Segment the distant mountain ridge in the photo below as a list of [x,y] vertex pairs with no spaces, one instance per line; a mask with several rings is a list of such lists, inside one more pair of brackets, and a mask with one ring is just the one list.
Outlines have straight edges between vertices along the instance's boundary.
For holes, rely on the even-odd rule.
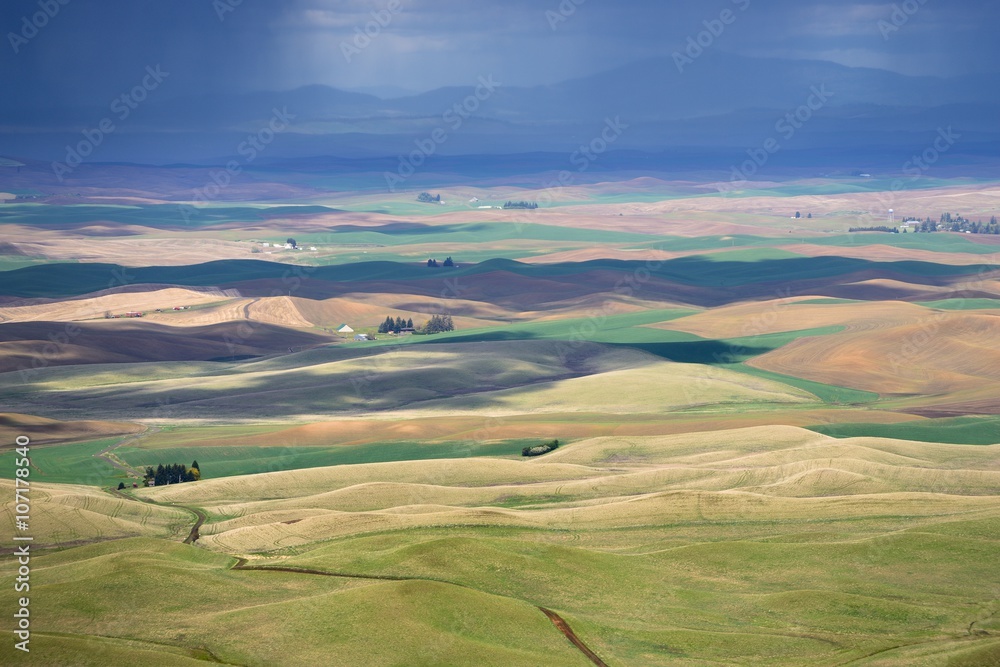
[[[745,58],[710,50],[680,71],[671,57],[646,59],[586,77],[546,86],[521,87],[483,75],[482,80],[495,82],[485,88],[477,82],[391,99],[314,84],[291,90],[152,99],[136,110],[121,136],[111,136],[98,155],[101,160],[172,162],[207,160],[234,153],[240,137],[261,130],[277,108],[295,116],[291,129],[266,153],[268,158],[338,155],[346,158],[406,154],[440,127],[449,131],[435,152],[454,155],[571,150],[598,137],[606,120],[615,118],[628,127],[613,149],[660,150],[686,146],[753,147],[768,137],[783,117],[809,103],[808,121],[795,141],[796,147],[870,145],[873,137],[880,143],[918,148],[925,134],[953,124],[976,141],[1000,141],[1000,76],[946,78],[909,76],[883,70],[848,67],[827,61]],[[59,149],[110,112],[106,109],[8,109],[1,114],[6,129],[0,136],[9,146],[5,153],[41,159],[59,159]]]

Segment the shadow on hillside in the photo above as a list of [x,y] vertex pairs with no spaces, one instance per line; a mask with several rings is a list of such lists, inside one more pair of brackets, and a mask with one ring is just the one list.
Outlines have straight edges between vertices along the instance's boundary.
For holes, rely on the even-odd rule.
[[739,363],[772,351],[777,347],[768,345],[750,347],[719,340],[644,342],[638,343],[606,341],[582,341],[578,342],[535,336],[529,332],[507,331],[499,331],[465,336],[454,336],[446,338],[425,340],[421,344],[462,344],[491,342],[546,341],[555,344],[560,355],[567,359],[574,355],[575,351],[587,345],[604,345],[612,347],[639,350],[673,362],[712,365],[719,365]]
[[[883,262],[833,256],[731,261],[703,256],[675,258],[652,266],[649,262],[605,260],[545,265],[496,259],[461,267],[443,274],[413,263],[371,262],[310,268],[253,260],[224,260],[189,266],[127,268],[109,264],[50,264],[21,268],[1,273],[2,296],[63,298],[107,289],[117,275],[127,275],[131,290],[145,284],[227,288],[239,287],[246,297],[287,293],[316,300],[342,295],[348,285],[351,292],[385,291],[441,297],[443,293],[457,292],[463,298],[502,304],[508,301],[526,311],[549,303],[595,294],[625,294],[636,297],[712,306],[748,298],[787,298],[792,296],[821,294],[833,287],[878,279],[891,279],[919,287],[969,284],[969,277],[985,278],[999,272],[994,265],[953,266],[919,261]],[[544,290],[527,289],[545,284]],[[868,299],[863,293],[853,298]],[[446,281],[454,283],[449,291]]]

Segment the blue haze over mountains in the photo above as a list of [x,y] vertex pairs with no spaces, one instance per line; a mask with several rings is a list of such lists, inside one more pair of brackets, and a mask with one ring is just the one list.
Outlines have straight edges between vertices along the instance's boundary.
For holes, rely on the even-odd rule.
[[[1000,149],[1000,75],[939,77],[906,75],[884,70],[848,67],[828,61],[749,58],[710,50],[680,71],[671,57],[651,58],[559,84],[525,87],[503,82],[457,130],[442,120],[443,114],[474,92],[474,86],[441,88],[424,93],[388,99],[316,85],[289,90],[174,97],[151,95],[121,130],[107,137],[99,161],[211,164],[227,159],[247,133],[262,128],[276,107],[295,115],[294,126],[267,150],[266,162],[329,156],[343,161],[380,158],[387,164],[442,126],[449,135],[431,160],[455,164],[458,156],[536,154],[540,167],[558,168],[575,149],[599,135],[607,119],[618,119],[629,127],[613,147],[621,156],[604,156],[604,168],[640,168],[651,160],[667,166],[725,169],[772,136],[783,146],[772,165],[818,166],[825,160],[847,164],[900,166],[911,153],[927,148],[939,129],[950,127],[962,137],[947,160],[973,160],[997,155]],[[105,106],[18,107],[9,100],[2,104],[4,155],[43,161],[61,159],[66,144],[79,139],[81,130],[112,114]],[[780,120],[804,104],[817,89],[830,97],[790,138],[776,131]]]

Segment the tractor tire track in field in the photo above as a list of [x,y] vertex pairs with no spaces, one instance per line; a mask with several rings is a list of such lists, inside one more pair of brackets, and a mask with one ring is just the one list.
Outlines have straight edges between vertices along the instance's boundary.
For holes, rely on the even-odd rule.
[[[461,584],[431,579],[385,575],[365,575],[336,573],[302,568],[274,566],[249,566],[247,559],[237,557],[237,563],[230,569],[241,571],[267,571],[339,578],[381,581],[428,581],[436,583],[443,583],[473,590],[478,590]],[[609,667],[573,630],[565,620],[557,613],[549,609],[535,605],[546,616],[561,633],[597,667]]]
[[119,490],[113,488],[108,490],[114,496],[135,502],[141,502],[158,506],[179,509],[189,512],[194,515],[195,521],[183,542],[185,544],[192,544],[200,538],[200,529],[207,519],[207,514],[202,510],[190,507],[165,503],[160,503],[147,498],[140,498]]

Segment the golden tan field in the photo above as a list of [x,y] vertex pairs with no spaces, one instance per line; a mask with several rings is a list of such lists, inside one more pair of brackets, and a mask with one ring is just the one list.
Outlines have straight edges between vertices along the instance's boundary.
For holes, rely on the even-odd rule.
[[[573,444],[539,460],[520,461],[477,459],[347,466],[207,481],[201,484],[143,491],[140,495],[162,502],[197,505],[220,519],[202,528],[202,545],[231,553],[268,552],[354,534],[432,526],[493,525],[579,530],[643,525],[652,522],[764,518],[791,519],[817,513],[829,518],[866,517],[920,508],[924,516],[999,510],[1000,466],[996,447],[938,445],[867,438],[838,440],[796,428],[776,426],[653,437],[642,436],[598,438]],[[515,496],[524,509],[504,509],[505,502]]]
[[[25,305],[13,303],[0,306],[0,322],[65,322],[104,319],[106,313],[121,315],[131,312],[144,312],[149,319],[173,323],[181,320],[180,316],[184,311],[173,313],[173,307],[194,306],[229,301],[238,295],[225,293],[220,290],[197,290],[178,288],[166,288],[103,294],[74,299],[21,300]],[[161,314],[155,313],[156,308],[171,312]]]
[[24,435],[30,437],[34,443],[41,445],[103,438],[118,435],[134,434],[142,431],[143,427],[133,422],[117,422],[83,421],[69,422],[22,414],[0,413],[0,441],[11,444],[19,436]]
[[888,394],[932,396],[959,394],[996,395],[995,389],[1000,378],[1000,351],[994,346],[1000,335],[1000,317],[994,315],[946,312],[940,312],[917,321],[859,331],[850,331],[830,337],[802,339],[753,361],[754,366],[783,373],[789,372],[818,381]]
[[[63,546],[141,536],[184,539],[193,515],[188,511],[113,497],[104,491],[90,486],[33,483],[30,488],[31,525],[33,534],[39,541],[39,549],[59,545]],[[9,525],[13,525],[15,501],[15,486],[13,480],[0,480],[0,487],[4,500],[0,514]]]
[[934,316],[934,311],[918,305],[904,302],[880,302],[843,304],[801,303],[810,300],[804,296],[760,302],[750,302],[717,308],[674,321],[653,326],[660,328],[687,332],[704,337],[737,338],[781,332],[836,326],[843,326],[846,332],[877,331],[900,325],[917,323]]

